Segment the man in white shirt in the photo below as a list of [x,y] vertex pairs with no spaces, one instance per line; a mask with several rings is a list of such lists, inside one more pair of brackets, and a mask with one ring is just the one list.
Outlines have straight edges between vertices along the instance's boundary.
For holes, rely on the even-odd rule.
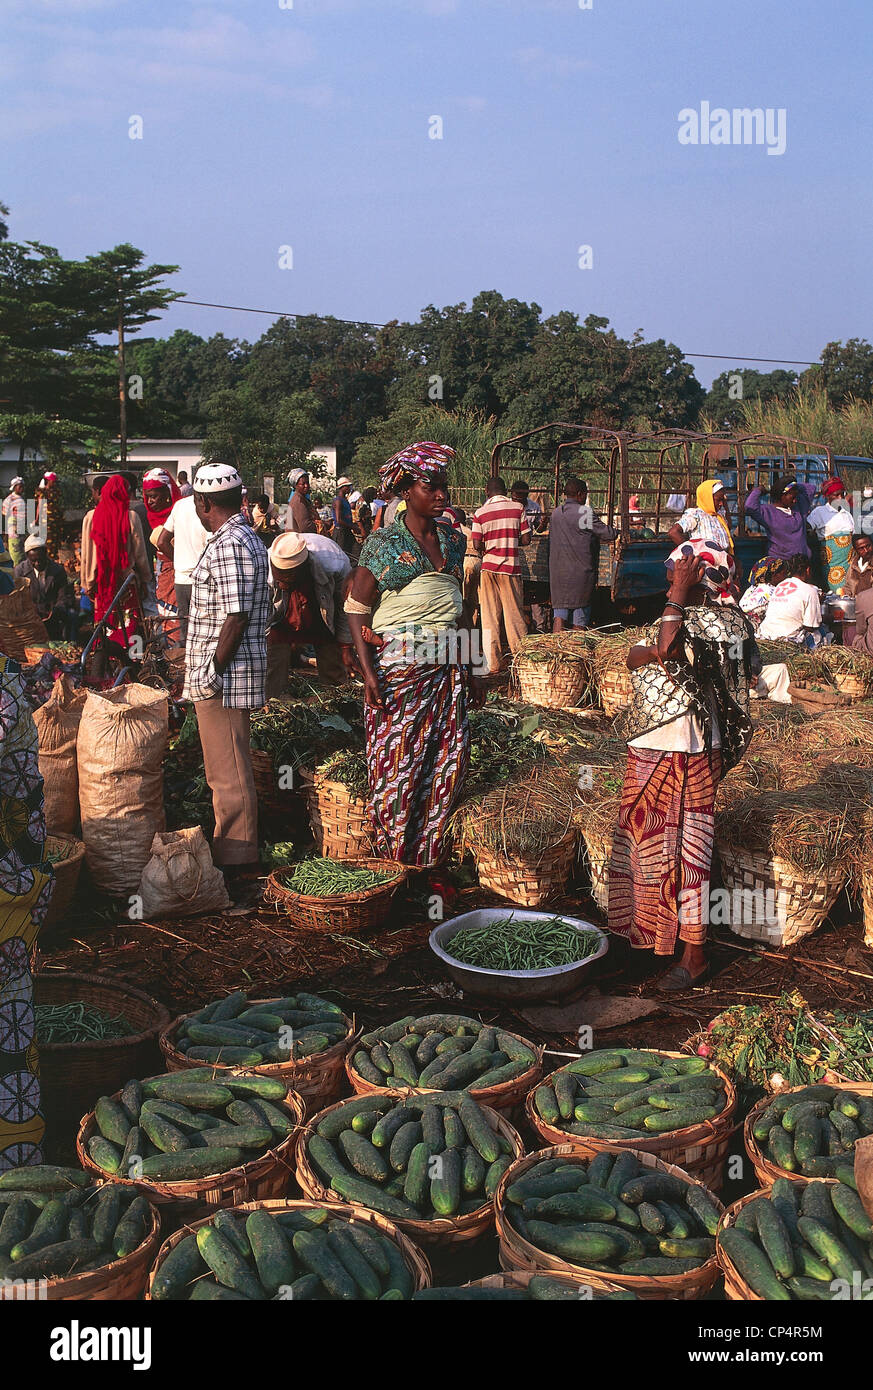
[[174,584],[182,645],[186,642],[192,586],[192,573],[203,552],[210,535],[197,516],[194,495],[178,499],[155,540],[156,547],[161,554],[169,558],[174,566]]
[[765,616],[758,630],[758,636],[765,640],[790,641],[811,649],[833,640],[832,635],[822,627],[822,612],[819,590],[810,582],[811,564],[807,556],[795,555],[786,562],[787,578],[777,585],[770,599]]

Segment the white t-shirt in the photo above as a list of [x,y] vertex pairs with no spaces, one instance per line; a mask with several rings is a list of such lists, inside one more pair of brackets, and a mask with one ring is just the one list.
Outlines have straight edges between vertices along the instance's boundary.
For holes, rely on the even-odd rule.
[[164,524],[164,529],[174,537],[174,560],[175,582],[187,585],[192,584],[192,572],[200,558],[211,534],[202,524],[196,514],[194,495],[177,500]]
[[350,572],[351,566],[347,555],[338,544],[328,537],[317,533],[305,533],[303,539],[307,550],[316,555],[324,571],[329,574],[346,574]]
[[758,635],[765,640],[793,639],[804,629],[817,629],[823,621],[819,591],[813,586],[797,578],[790,578],[777,585],[770,599],[765,616],[760,626]]
[[854,519],[851,512],[847,506],[841,506],[835,507],[828,503],[823,503],[811,511],[807,519],[808,523],[822,539],[828,536],[833,535],[854,533]]

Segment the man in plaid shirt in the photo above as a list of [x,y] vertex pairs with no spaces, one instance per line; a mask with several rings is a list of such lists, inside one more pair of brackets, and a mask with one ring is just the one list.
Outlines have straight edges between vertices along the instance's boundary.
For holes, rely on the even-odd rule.
[[250,752],[250,711],[265,704],[266,629],[271,607],[269,565],[264,545],[241,513],[242,481],[234,466],[215,460],[199,468],[194,481],[194,498],[197,515],[212,537],[192,572],[192,590],[186,646],[186,675],[183,696],[193,701],[200,735],[206,779],[212,792],[215,821],[213,856],[216,863],[224,868],[230,894],[239,902],[252,895],[244,877],[258,866],[257,803]]

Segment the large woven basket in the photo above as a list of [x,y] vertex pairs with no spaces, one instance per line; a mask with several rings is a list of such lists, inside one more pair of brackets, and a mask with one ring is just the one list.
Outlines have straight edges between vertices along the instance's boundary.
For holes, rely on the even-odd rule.
[[325,857],[348,859],[372,855],[374,846],[373,834],[366,802],[352,795],[344,784],[316,773],[312,779],[303,785],[303,795],[306,802],[312,832],[318,853]]
[[574,827],[537,860],[518,858],[510,859],[483,846],[474,846],[474,853],[480,885],[521,907],[535,908],[561,894],[569,878],[578,849],[578,833]]
[[[149,1277],[149,1271],[160,1243],[160,1218],[154,1206],[150,1206],[148,1231],[140,1245],[128,1255],[100,1268],[61,1278],[51,1278],[37,1284],[36,1298],[48,1301],[136,1301],[142,1297]],[[8,1280],[0,1280],[0,1300],[17,1298],[13,1271]]]
[[514,666],[522,702],[550,708],[566,708],[575,706],[589,682],[590,674],[588,666],[580,662],[563,662],[555,664],[548,662],[536,661],[520,656]]
[[[714,1255],[699,1267],[676,1275],[622,1275],[620,1270],[601,1271],[574,1265],[531,1244],[512,1227],[506,1215],[507,1189],[540,1161],[561,1158],[587,1166],[588,1159],[573,1145],[561,1144],[540,1150],[516,1161],[502,1177],[495,1193],[495,1209],[501,1268],[507,1271],[541,1272],[571,1275],[596,1291],[611,1291],[616,1288],[631,1289],[642,1300],[668,1299],[688,1301],[703,1298],[718,1279],[719,1267]],[[667,1173],[690,1185],[703,1187],[719,1208],[723,1206],[715,1194],[695,1177],[650,1153],[633,1149],[633,1153],[643,1167]],[[599,1148],[617,1156],[628,1150],[612,1144],[602,1143]]]
[[768,859],[761,854],[733,847],[717,839],[723,886],[735,901],[744,901],[744,895],[754,894],[749,901],[763,906],[765,910],[747,914],[755,920],[743,920],[747,913],[733,910],[730,928],[738,936],[766,943],[777,948],[791,945],[820,928],[847,879],[847,872],[842,869],[829,869],[814,873],[804,873],[781,858]]
[[[734,1122],[737,1105],[736,1091],[729,1077],[720,1067],[710,1061],[709,1066],[723,1080],[727,1102],[721,1113],[713,1119],[667,1133],[648,1136],[643,1130],[637,1138],[602,1140],[595,1137],[573,1135],[542,1120],[534,1106],[532,1089],[525,1102],[525,1114],[528,1122],[547,1144],[566,1146],[585,1157],[592,1158],[600,1151],[613,1150],[651,1153],[666,1163],[677,1165],[714,1192],[719,1192],[723,1184],[723,1172],[732,1137],[738,1127]],[[684,1053],[660,1050],[659,1055],[672,1058],[687,1057]],[[555,1072],[544,1080],[549,1084]]]
[[270,754],[262,750],[251,749],[251,761],[256,794],[259,808],[264,812],[271,815],[280,814],[290,809],[290,791],[283,793],[280,789],[279,784]]
[[[776,1165],[766,1157],[753,1133],[753,1128],[759,1117],[777,1097],[768,1093],[754,1105],[746,1117],[743,1127],[743,1138],[746,1151],[751,1160],[761,1188],[769,1188],[780,1177],[796,1182],[805,1183],[813,1179],[801,1173],[793,1173]],[[852,1091],[865,1096],[873,1096],[873,1082],[827,1082],[840,1090]],[[799,1087],[778,1093],[780,1097],[805,1089],[805,1087]],[[834,1181],[834,1179],[815,1179],[819,1181]]]
[[582,832],[591,881],[591,894],[596,904],[604,914],[608,912],[609,886],[609,870],[615,831],[615,826],[605,833],[588,829],[583,826]]
[[[420,1246],[442,1250],[464,1247],[489,1232],[493,1226],[494,1208],[490,1201],[475,1211],[454,1217],[429,1220],[397,1219],[394,1224]],[[337,1200],[329,1187],[325,1186],[312,1165],[307,1150],[308,1141],[320,1120],[346,1102],[340,1102],[324,1109],[312,1118],[296,1137],[296,1175],[298,1184],[306,1196],[314,1201]],[[482,1112],[490,1126],[508,1139],[518,1157],[524,1154],[524,1145],[516,1129],[499,1113],[486,1106],[480,1106]],[[402,1092],[391,1092],[390,1097],[401,1101],[405,1098]]]
[[612,716],[616,715],[628,705],[632,697],[632,688],[630,672],[624,669],[618,670],[608,670],[599,674],[597,680],[598,692],[603,710],[607,715]]
[[855,700],[865,699],[870,692],[868,683],[851,672],[835,672],[833,676],[834,684],[841,693]]
[[124,983],[96,975],[48,971],[34,975],[34,1002],[38,1005],[62,1005],[80,1001],[113,1017],[122,1015],[135,1031],[130,1035],[98,1042],[38,1044],[41,1098],[51,1134],[72,1136],[82,1114],[92,1109],[100,1096],[118,1091],[130,1077],[152,1074],[160,1064],[158,1037],[171,1019],[168,1010],[151,996]]
[[767,1301],[754,1291],[739,1273],[725,1250],[721,1240],[721,1234],[723,1230],[734,1225],[739,1214],[744,1207],[759,1197],[769,1195],[769,1187],[743,1195],[725,1210],[720,1219],[716,1235],[716,1257],[724,1278],[724,1288],[727,1299],[731,1301]]
[[[312,1056],[284,1062],[265,1062],[259,1066],[246,1068],[256,1074],[279,1079],[305,1101],[309,1109],[309,1103],[317,1099],[321,1108],[339,1095],[342,1085],[346,1055],[356,1036],[356,1023],[343,1015],[347,1030],[345,1039]],[[159,1043],[167,1072],[176,1072],[204,1065],[196,1060],[189,1060],[186,1054],[176,1049],[175,1041],[180,1025],[189,1015],[181,1015],[160,1033]],[[218,1062],[211,1064],[217,1079],[223,1072],[234,1071],[233,1064]],[[267,1006],[268,1000],[252,1000],[248,1007]]]
[[283,870],[278,870],[269,876],[265,890],[265,897],[276,905],[276,911],[284,911],[294,927],[305,930],[352,934],[372,930],[386,922],[392,898],[405,881],[409,868],[396,861],[362,857],[348,861],[351,865],[391,873],[391,878],[386,882],[357,893],[322,897],[302,894],[289,890],[282,881]]
[[[535,1052],[538,1059],[528,1070],[518,1077],[497,1085],[480,1089],[470,1088],[468,1094],[478,1103],[503,1113],[511,1113],[523,1104],[528,1092],[541,1080],[543,1049],[519,1035],[508,1034]],[[355,1070],[353,1062],[353,1049],[348,1050],[345,1061],[346,1075],[355,1093],[361,1095],[395,1095],[399,1093],[411,1095],[421,1095],[429,1088],[381,1087],[369,1082]]]
[[75,894],[85,853],[85,843],[67,832],[46,835],[45,852],[59,855],[51,863],[54,879],[53,892],[43,922],[44,929],[54,926],[62,922]]
[[[396,1225],[380,1214],[360,1207],[334,1201],[313,1202],[294,1200],[268,1200],[238,1204],[233,1211],[246,1213],[257,1210],[264,1210],[272,1213],[284,1211],[309,1210],[315,1205],[326,1208],[332,1217],[349,1222],[353,1221],[373,1227],[389,1238],[397,1247],[412,1278],[415,1292],[432,1285],[432,1271],[425,1255]],[[210,1215],[182,1226],[172,1233],[161,1246],[148,1279],[148,1290],[145,1296],[149,1302],[155,1277],[162,1263],[180,1241],[210,1220]]]
[[[83,1116],[76,1142],[77,1157],[82,1168],[101,1182],[117,1182],[143,1193],[159,1209],[167,1208],[168,1218],[178,1223],[206,1216],[220,1208],[234,1206],[243,1202],[284,1196],[293,1168],[293,1155],[299,1127],[303,1122],[305,1110],[302,1099],[289,1089],[284,1102],[275,1102],[285,1107],[296,1125],[291,1134],[272,1148],[234,1169],[194,1180],[163,1182],[124,1178],[104,1172],[88,1154],[88,1142],[97,1129],[93,1112]],[[246,1073],[241,1069],[233,1069],[238,1076]],[[113,1098],[119,1100],[120,1091]]]

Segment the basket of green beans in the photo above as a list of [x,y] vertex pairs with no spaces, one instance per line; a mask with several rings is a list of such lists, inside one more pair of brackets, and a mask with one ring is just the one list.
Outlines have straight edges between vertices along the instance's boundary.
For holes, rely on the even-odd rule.
[[355,933],[374,928],[385,921],[391,900],[407,876],[407,867],[399,862],[369,857],[337,859],[313,857],[274,871],[267,880],[266,897],[275,904],[277,911],[285,911],[293,926],[301,929],[337,933]]

